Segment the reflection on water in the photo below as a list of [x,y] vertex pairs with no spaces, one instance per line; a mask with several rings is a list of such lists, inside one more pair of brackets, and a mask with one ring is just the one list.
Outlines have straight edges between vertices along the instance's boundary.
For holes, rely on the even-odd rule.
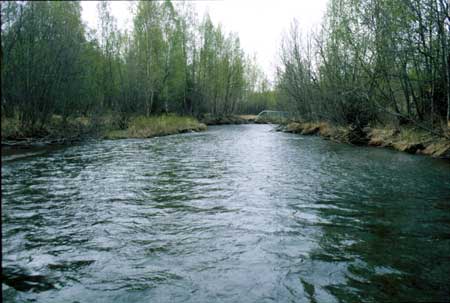
[[208,132],[140,140],[100,141],[15,160],[5,158],[2,165],[2,225],[3,267],[24,269],[29,276],[47,277],[53,287],[22,292],[3,284],[3,299],[10,302],[165,302],[329,302],[446,301],[450,296],[450,166],[446,162],[382,149],[353,147],[326,141],[316,137],[305,137],[274,132],[268,125],[212,126]]

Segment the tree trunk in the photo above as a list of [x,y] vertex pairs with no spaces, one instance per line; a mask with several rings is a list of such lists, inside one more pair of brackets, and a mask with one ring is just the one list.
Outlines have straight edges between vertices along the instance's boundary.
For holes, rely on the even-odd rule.
[[148,108],[149,112],[148,115],[150,115],[152,110],[154,98],[154,92],[152,89],[151,93],[150,102],[149,110]]

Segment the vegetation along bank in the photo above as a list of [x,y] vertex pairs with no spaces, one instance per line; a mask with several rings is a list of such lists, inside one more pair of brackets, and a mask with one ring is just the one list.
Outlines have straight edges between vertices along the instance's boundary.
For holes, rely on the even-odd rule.
[[81,6],[79,2],[29,1],[8,1],[1,4],[1,76],[2,94],[1,103],[2,125],[2,142],[14,141],[69,142],[87,136],[114,138],[133,137],[142,137],[205,129],[197,120],[206,115],[217,117],[234,117],[238,113],[256,113],[268,106],[268,99],[273,105],[274,93],[268,91],[268,81],[259,69],[254,58],[244,53],[237,34],[225,32],[219,25],[215,25],[207,15],[199,19],[192,4],[188,2],[154,1],[133,2],[132,30],[126,31],[118,28],[117,21],[111,13],[110,3],[105,1],[98,4],[99,26],[95,31],[81,21]]
[[434,135],[426,131],[418,129],[405,127],[399,128],[390,128],[385,126],[371,127],[365,127],[362,131],[351,127],[335,126],[326,122],[317,122],[313,123],[307,122],[292,122],[287,124],[278,126],[277,130],[280,131],[305,135],[318,135],[324,138],[339,142],[357,145],[366,145],[376,147],[383,147],[392,148],[396,150],[413,154],[418,154],[427,155],[438,158],[450,160],[450,142],[447,138]]
[[[301,121],[300,132],[315,132],[347,142],[391,147],[405,151],[447,157],[450,125],[450,22],[448,2],[443,0],[374,1],[330,0],[320,28],[304,33],[295,19],[282,38],[274,75],[269,78],[261,70],[255,57],[244,53],[237,33],[227,33],[206,15],[198,19],[191,2],[151,1],[133,2],[132,30],[120,30],[107,1],[98,3],[99,26],[97,30],[90,29],[81,21],[81,6],[79,2],[27,1],[8,1],[1,4],[1,87],[2,141],[44,138],[48,141],[69,142],[90,134],[108,138],[142,137],[204,129],[204,125],[254,122],[248,115],[255,115],[264,110],[286,111],[292,121]],[[305,125],[328,125],[313,131]]]

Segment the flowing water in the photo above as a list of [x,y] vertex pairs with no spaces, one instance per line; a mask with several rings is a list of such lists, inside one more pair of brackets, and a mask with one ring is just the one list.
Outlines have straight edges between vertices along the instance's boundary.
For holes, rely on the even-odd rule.
[[344,145],[317,138],[275,132],[270,125],[212,126],[207,132],[178,135],[142,140],[125,140],[93,142],[18,159],[4,157],[2,165],[2,266],[27,272],[29,277],[39,275],[51,286],[19,291],[3,283],[3,299],[10,302],[327,302],[450,301],[450,165],[445,161],[382,149]]

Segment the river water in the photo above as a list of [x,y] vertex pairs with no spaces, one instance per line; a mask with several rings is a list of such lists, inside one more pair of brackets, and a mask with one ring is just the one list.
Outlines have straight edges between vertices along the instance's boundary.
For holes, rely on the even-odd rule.
[[46,276],[55,288],[22,292],[3,284],[3,299],[12,302],[343,302],[450,301],[450,165],[445,161],[382,149],[338,144],[320,138],[275,132],[271,125],[211,126],[207,132],[177,135],[141,140],[98,141],[19,159],[4,158],[2,165],[2,259],[4,267],[21,268],[30,274]]

